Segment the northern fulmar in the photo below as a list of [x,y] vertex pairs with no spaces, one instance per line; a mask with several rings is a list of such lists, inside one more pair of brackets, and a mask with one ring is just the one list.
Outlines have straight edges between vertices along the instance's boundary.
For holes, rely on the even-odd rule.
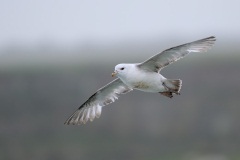
[[167,49],[162,52],[151,57],[145,61],[141,63],[137,63],[127,64],[125,63],[116,65],[112,77],[116,76],[119,77],[98,90],[69,117],[64,124],[85,124],[88,120],[93,121],[95,117],[99,118],[101,114],[102,107],[107,105],[113,102],[118,98],[120,94],[124,94],[129,92],[134,89],[146,92],[159,93],[167,97],[171,98],[175,95],[180,95],[180,90],[183,82],[179,79],[168,79],[161,75],[160,72],[164,67],[178,60],[188,54],[192,52],[206,52],[210,48],[211,48],[216,40],[217,39],[213,36],[206,38],[195,41]]

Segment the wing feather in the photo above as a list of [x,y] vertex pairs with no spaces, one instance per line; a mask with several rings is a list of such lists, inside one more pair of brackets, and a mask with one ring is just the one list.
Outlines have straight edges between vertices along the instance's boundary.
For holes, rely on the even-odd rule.
[[96,118],[99,118],[101,114],[102,107],[114,102],[114,101],[118,99],[119,95],[119,94],[123,94],[127,93],[133,89],[130,88],[126,85],[119,79],[116,79],[114,80],[105,86],[101,88],[95,93],[83,104],[79,107],[77,111],[76,111],[66,120],[64,124],[74,124],[72,125],[79,124],[85,124],[88,120],[92,121]]
[[158,54],[139,64],[138,67],[140,67],[142,69],[149,71],[158,72],[163,68],[168,65],[182,58],[186,55],[192,52],[205,52],[212,47],[216,40],[217,39],[213,36],[206,38],[189,43],[174,47],[168,49]]

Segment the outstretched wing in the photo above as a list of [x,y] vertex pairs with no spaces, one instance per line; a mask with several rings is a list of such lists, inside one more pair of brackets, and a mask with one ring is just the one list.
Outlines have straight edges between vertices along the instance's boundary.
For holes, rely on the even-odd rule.
[[101,88],[94,94],[83,104],[79,107],[77,111],[76,111],[68,118],[64,124],[74,124],[72,125],[79,124],[85,124],[88,120],[93,121],[95,117],[99,118],[101,114],[102,107],[111,103],[118,99],[119,95],[120,94],[124,94],[132,90],[131,88],[130,88],[126,85],[119,79],[116,79],[114,80],[105,86]]
[[189,43],[174,47],[173,47],[162,52],[158,54],[139,64],[138,67],[145,70],[149,71],[158,72],[163,68],[168,65],[178,60],[188,54],[192,52],[205,52],[210,48],[211,48],[216,40],[217,39],[213,36],[206,38]]

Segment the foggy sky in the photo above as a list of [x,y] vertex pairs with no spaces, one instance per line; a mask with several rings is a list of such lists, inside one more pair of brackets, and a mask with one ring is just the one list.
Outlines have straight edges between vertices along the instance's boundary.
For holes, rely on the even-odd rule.
[[130,1],[126,0],[117,1],[109,0],[103,0],[99,1],[95,0],[90,1],[84,0],[73,0],[69,1],[63,0],[41,0],[37,1],[25,0],[10,0],[12,1],[2,0],[0,3],[0,47],[13,43],[17,43],[31,45],[43,41],[55,42],[62,44],[71,44],[77,42],[95,41],[101,43],[106,43],[114,41],[129,39],[137,39],[173,36],[183,37],[195,39],[213,35],[220,37],[239,37],[240,21],[239,23],[240,13],[239,7],[240,3],[238,0],[225,0],[221,1],[215,0],[193,0],[173,1],[149,0],[151,1],[135,0]]

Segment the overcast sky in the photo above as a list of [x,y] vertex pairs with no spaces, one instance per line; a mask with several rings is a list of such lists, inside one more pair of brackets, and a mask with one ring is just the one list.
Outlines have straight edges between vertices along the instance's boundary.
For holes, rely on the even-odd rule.
[[10,43],[34,44],[44,40],[52,42],[68,44],[79,42],[91,41],[100,42],[109,42],[130,39],[156,38],[158,36],[167,36],[186,37],[189,41],[189,37],[196,38],[202,38],[206,36],[215,35],[218,37],[227,37],[240,38],[240,0],[183,0],[179,1],[173,0],[86,0],[0,0],[0,47],[4,46]]

